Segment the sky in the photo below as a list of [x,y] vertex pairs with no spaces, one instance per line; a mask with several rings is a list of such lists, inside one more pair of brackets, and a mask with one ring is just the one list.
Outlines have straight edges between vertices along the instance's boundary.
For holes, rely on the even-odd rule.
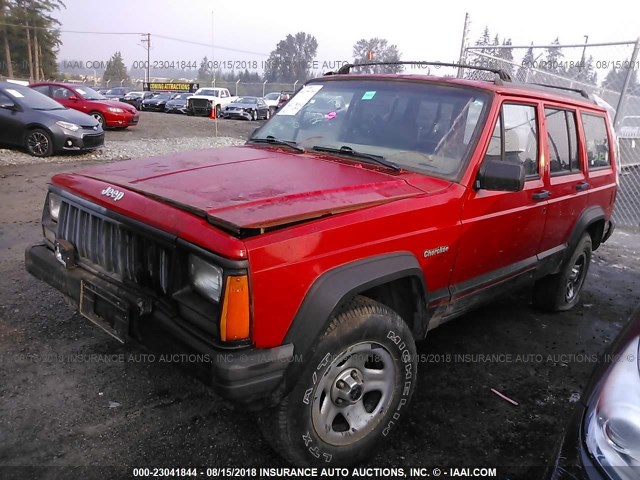
[[[466,14],[470,17],[469,38],[472,45],[487,25],[492,36],[511,38],[513,45],[548,44],[558,36],[562,44],[583,43],[587,34],[589,43],[634,40],[640,36],[640,2],[611,0],[592,9],[583,2],[579,7],[557,0],[539,0],[532,2],[459,0],[455,2],[425,2],[398,0],[391,2],[366,2],[358,0],[324,0],[317,2],[274,0],[268,2],[193,0],[178,2],[166,0],[108,0],[97,3],[84,0],[65,0],[66,8],[54,14],[62,24],[62,44],[58,57],[58,61],[107,61],[116,50],[121,52],[128,67],[135,61],[145,61],[147,54],[139,35],[125,35],[126,32],[151,33],[152,48],[150,54],[152,62],[200,62],[204,56],[239,66],[257,66],[259,71],[270,52],[287,34],[303,31],[315,36],[319,44],[315,67],[330,67],[337,62],[352,61],[352,46],[361,38],[381,37],[398,46],[404,60],[458,61]],[[630,50],[592,49],[595,60],[614,60],[629,54]],[[106,35],[71,33],[66,31],[118,32],[118,35]],[[161,38],[159,34],[205,45],[192,44]],[[247,60],[257,63],[247,65]]]

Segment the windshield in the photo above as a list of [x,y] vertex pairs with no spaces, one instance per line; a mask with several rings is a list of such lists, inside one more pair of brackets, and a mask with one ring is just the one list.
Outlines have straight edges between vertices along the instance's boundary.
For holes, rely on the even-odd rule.
[[218,96],[218,92],[216,90],[212,89],[198,89],[195,94],[197,95],[214,96]]
[[153,97],[155,99],[162,100],[166,100],[171,99],[174,94],[170,93],[160,93]]
[[1,90],[5,93],[13,100],[21,106],[38,110],[63,110],[66,108],[56,101],[47,96],[28,87],[18,85],[12,86]]
[[232,102],[235,102],[233,103],[253,104],[257,103],[257,98],[255,97],[240,97]]
[[172,99],[176,100],[181,99],[187,99],[188,97],[194,95],[190,93],[178,93],[173,96]]
[[90,100],[102,100],[107,99],[102,95],[100,94],[96,91],[88,87],[82,86],[84,87],[76,87],[75,90],[85,98],[83,99]]
[[280,94],[276,92],[275,92],[267,94],[264,98],[267,100],[278,100]]
[[315,147],[340,149],[345,147],[361,153],[379,156],[406,169],[453,179],[457,177],[471,153],[481,131],[489,104],[489,94],[483,90],[431,83],[379,80],[333,80],[309,83],[301,90],[265,125],[255,134],[254,139],[266,139],[269,135],[276,139],[296,142],[298,146],[312,151]]

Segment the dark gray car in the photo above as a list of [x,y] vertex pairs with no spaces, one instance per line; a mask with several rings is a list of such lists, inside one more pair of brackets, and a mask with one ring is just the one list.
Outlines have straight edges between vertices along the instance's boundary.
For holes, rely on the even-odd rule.
[[225,118],[243,118],[248,120],[269,119],[270,117],[270,110],[263,98],[246,96],[244,97],[240,97],[227,105],[222,112],[222,116]]
[[78,111],[66,108],[54,100],[28,87],[6,82],[0,82],[0,144],[12,145],[25,148],[31,155],[42,157],[48,156],[58,151],[79,151],[96,149],[104,145],[104,133],[98,121],[88,115]]

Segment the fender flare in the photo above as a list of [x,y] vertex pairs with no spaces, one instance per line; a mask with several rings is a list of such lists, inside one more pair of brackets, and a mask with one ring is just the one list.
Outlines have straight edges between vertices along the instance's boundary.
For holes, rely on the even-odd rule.
[[372,288],[398,279],[410,277],[417,279],[424,293],[421,301],[426,304],[426,283],[418,259],[411,252],[395,252],[360,260],[336,267],[324,273],[313,282],[296,314],[282,343],[294,345],[295,360],[288,367],[280,386],[274,393],[277,401],[289,392],[298,376],[314,352],[314,347],[318,339],[327,329],[333,316],[348,300],[361,293]]
[[[605,219],[605,212],[600,206],[596,205],[588,208],[582,213],[575,225],[569,238],[565,255],[563,260],[563,264],[569,259],[581,238],[590,226],[596,222]],[[594,249],[600,245],[602,238],[598,239],[593,239]]]

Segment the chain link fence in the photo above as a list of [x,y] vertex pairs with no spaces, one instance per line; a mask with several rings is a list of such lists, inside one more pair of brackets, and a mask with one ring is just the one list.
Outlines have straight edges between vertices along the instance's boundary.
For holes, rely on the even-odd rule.
[[[461,63],[479,67],[498,68],[506,72],[516,81],[541,84],[566,89],[578,90],[575,94],[580,95],[580,90],[599,97],[610,105],[619,144],[618,162],[620,178],[620,185],[613,217],[619,226],[635,229],[640,229],[640,86],[638,82],[640,39],[635,41],[574,45],[545,45],[513,46],[509,45],[469,46],[464,48],[460,59]],[[456,76],[481,80],[494,80],[495,74],[480,70],[460,69]]]

